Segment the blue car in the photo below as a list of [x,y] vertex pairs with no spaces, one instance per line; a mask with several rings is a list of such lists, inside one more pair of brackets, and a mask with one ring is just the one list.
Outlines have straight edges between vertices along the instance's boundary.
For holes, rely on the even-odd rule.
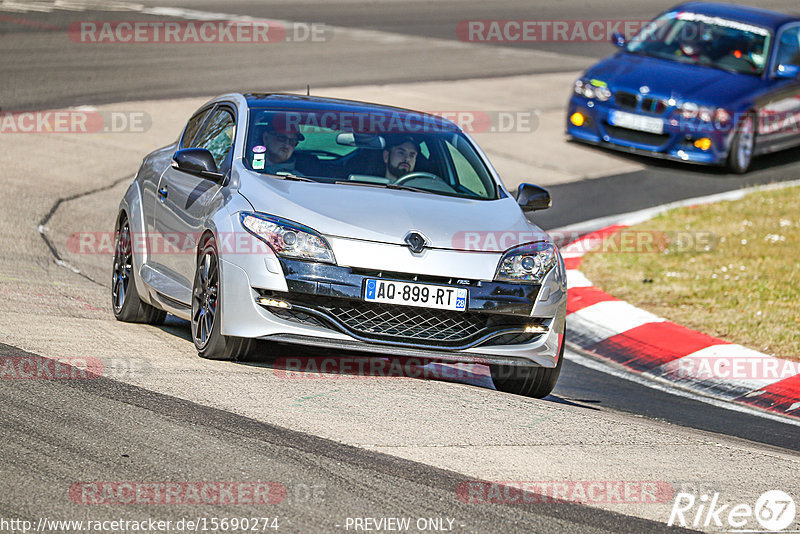
[[622,50],[592,66],[575,82],[567,113],[567,133],[572,139],[628,152],[698,164],[725,165],[735,173],[746,173],[754,156],[800,145],[800,17],[749,7],[700,2],[680,4],[659,15],[629,41],[615,33],[611,41]]

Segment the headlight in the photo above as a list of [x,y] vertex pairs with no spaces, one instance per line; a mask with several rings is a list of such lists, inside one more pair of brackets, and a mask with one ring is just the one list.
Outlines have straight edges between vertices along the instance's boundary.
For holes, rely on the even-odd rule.
[[336,264],[335,259],[329,244],[323,237],[313,230],[300,224],[277,217],[261,214],[242,212],[240,218],[242,226],[248,231],[265,242],[274,250],[276,254],[283,257]]
[[495,281],[528,282],[540,283],[557,262],[557,254],[554,246],[550,243],[542,241],[518,246],[505,252],[499,263],[495,277]]
[[610,99],[611,95],[611,91],[605,86],[595,87],[595,95],[598,100],[602,101],[606,101]]
[[595,89],[588,80],[582,78],[577,80],[574,85],[574,92],[588,99],[591,99],[595,97]]
[[732,117],[728,111],[722,108],[718,108],[715,113],[714,116],[715,123],[718,125],[726,125],[730,122]]
[[585,78],[580,78],[574,82],[574,92],[588,99],[592,99],[595,98],[600,101],[606,101],[610,99],[612,93],[604,82],[597,80],[589,80]]
[[686,119],[698,119],[704,122],[711,122],[712,118],[714,118],[716,110],[713,108],[699,105],[692,102],[686,102],[680,106],[680,110],[681,116]]

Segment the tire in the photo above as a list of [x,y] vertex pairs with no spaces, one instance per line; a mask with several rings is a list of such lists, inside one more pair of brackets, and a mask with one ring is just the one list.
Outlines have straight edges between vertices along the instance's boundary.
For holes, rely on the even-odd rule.
[[139,297],[133,275],[133,253],[131,245],[130,226],[127,218],[123,213],[116,232],[115,251],[112,272],[112,308],[115,318],[120,321],[155,325],[163,323],[166,317],[166,312],[144,302]]
[[510,393],[536,398],[546,398],[555,387],[562,368],[565,342],[562,343],[555,368],[548,368],[532,366],[511,366],[496,364],[490,364],[491,375],[497,390]]
[[198,258],[192,292],[191,325],[192,338],[200,357],[215,360],[246,361],[257,346],[257,340],[221,335],[221,284],[219,266],[219,258],[214,239],[209,237],[202,244]]
[[746,173],[750,166],[752,161],[755,142],[755,122],[753,113],[746,113],[740,120],[736,126],[737,130],[731,143],[727,161],[727,166],[730,171],[737,174],[741,174]]

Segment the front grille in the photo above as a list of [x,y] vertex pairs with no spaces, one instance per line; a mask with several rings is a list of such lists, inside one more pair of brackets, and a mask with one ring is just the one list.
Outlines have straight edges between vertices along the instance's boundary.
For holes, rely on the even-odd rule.
[[618,107],[633,109],[637,109],[637,98],[634,94],[622,91],[619,91],[614,94],[614,99]]
[[328,297],[276,294],[276,298],[280,298],[292,304],[292,309],[270,309],[271,313],[283,319],[303,324],[333,328],[366,340],[456,349],[460,349],[481,344],[493,345],[522,343],[530,341],[541,334],[525,334],[521,331],[527,325],[538,321],[529,317],[430,309]]
[[271,313],[276,316],[285,320],[309,326],[313,326],[325,328],[328,328],[328,325],[324,323],[319,319],[314,316],[304,312],[293,309],[270,308]]
[[661,115],[666,111],[667,105],[665,101],[659,99],[647,97],[642,99],[641,109],[645,112]]
[[666,143],[669,139],[669,134],[658,134],[618,127],[606,123],[604,126],[608,134],[612,137],[616,139],[655,147],[659,147]]
[[[623,91],[618,91],[614,93],[614,101],[618,107],[633,110],[639,110],[648,113],[661,115],[665,113],[668,108],[668,103],[664,100],[652,97],[639,97],[635,94]],[[639,106],[639,99],[641,99],[641,106]]]
[[494,337],[481,344],[484,346],[511,345],[528,343],[532,341],[542,334],[536,333],[522,333],[506,334]]

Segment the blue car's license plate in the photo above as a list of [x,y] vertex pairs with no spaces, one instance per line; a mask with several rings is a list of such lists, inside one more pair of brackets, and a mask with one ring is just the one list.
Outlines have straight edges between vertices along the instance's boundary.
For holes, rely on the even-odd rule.
[[364,290],[364,301],[377,302],[448,310],[463,311],[467,310],[468,294],[468,289],[455,287],[407,282],[373,279],[366,279]]
[[657,134],[662,134],[664,129],[663,119],[614,110],[609,113],[608,122],[612,125],[625,128]]

